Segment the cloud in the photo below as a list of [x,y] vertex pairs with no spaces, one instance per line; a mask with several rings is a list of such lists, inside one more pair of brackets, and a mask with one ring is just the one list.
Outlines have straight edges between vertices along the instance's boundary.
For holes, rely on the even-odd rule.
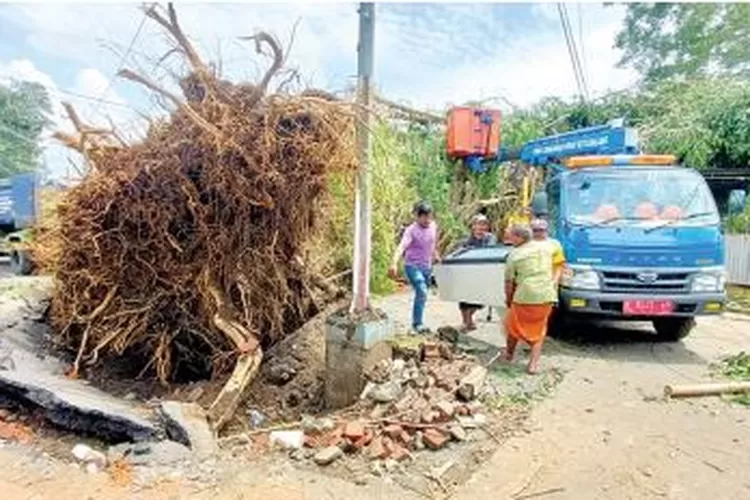
[[[388,4],[376,4],[375,84],[387,97],[422,107],[438,109],[472,100],[501,96],[521,107],[548,95],[572,96],[578,92],[555,4]],[[159,26],[145,18],[135,5],[73,4],[18,5],[0,7],[0,23],[14,27],[22,36],[4,41],[0,33],[0,43],[19,47],[20,55],[4,66],[15,65],[10,72],[39,79],[59,97],[73,101],[86,120],[105,125],[107,114],[134,137],[144,124],[129,105],[150,113],[162,112],[148,92],[133,83],[112,77],[123,65],[157,80],[161,85],[174,86],[174,75],[185,70],[173,56],[158,70],[155,63],[172,45]],[[207,61],[221,59],[222,76],[234,80],[255,80],[267,69],[270,59],[256,55],[253,43],[237,39],[262,29],[276,35],[285,47],[290,42],[292,30],[298,20],[291,52],[287,55],[287,64],[300,70],[303,84],[339,91],[354,83],[356,74],[357,20],[356,4],[179,4],[178,9],[181,26]],[[593,95],[630,86],[637,78],[633,71],[615,68],[620,54],[612,48],[615,34],[622,25],[625,8],[568,4],[568,11],[576,41],[581,47],[589,86]],[[37,69],[43,60],[55,79]],[[89,97],[76,99],[69,90]]]
[[[551,29],[539,31],[532,36],[507,37],[493,44],[494,51],[484,55],[467,51],[465,56],[428,71],[432,66],[428,63],[419,62],[402,64],[400,69],[404,78],[381,82],[382,91],[393,98],[408,101],[420,107],[438,109],[468,101],[500,96],[520,107],[530,105],[545,96],[554,95],[568,97],[575,96],[578,92],[567,48],[560,26],[553,23]],[[635,71],[615,68],[620,54],[612,48],[615,35],[621,25],[624,12],[621,8],[588,8],[583,27],[583,49],[588,85],[593,97],[609,91],[629,87],[637,80]],[[551,7],[534,4],[531,12],[543,23],[555,19]],[[569,13],[578,44],[578,28],[574,21],[575,17]]]

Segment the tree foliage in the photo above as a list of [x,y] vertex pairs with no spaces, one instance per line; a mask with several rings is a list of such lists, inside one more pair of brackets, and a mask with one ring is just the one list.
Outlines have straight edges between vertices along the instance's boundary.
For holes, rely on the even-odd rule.
[[19,82],[13,81],[8,85],[0,85],[0,177],[20,172],[32,171],[39,167],[41,152],[40,140],[43,128],[48,124],[48,116],[51,111],[50,99],[46,90],[42,85],[30,82]]
[[616,38],[615,46],[625,52],[619,65],[633,67],[650,81],[676,76],[688,77],[711,74],[749,75],[750,71],[750,4],[743,3],[628,3],[624,25]]

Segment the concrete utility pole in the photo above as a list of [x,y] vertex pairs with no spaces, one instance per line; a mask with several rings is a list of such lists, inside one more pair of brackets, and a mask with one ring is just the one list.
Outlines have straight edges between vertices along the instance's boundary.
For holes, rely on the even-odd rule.
[[358,160],[358,168],[356,180],[355,209],[355,227],[352,311],[360,312],[369,308],[369,291],[371,244],[371,199],[369,166],[370,162],[370,109],[372,92],[371,83],[373,68],[375,8],[373,3],[359,3],[358,79],[357,99],[358,109],[358,118],[356,131]]

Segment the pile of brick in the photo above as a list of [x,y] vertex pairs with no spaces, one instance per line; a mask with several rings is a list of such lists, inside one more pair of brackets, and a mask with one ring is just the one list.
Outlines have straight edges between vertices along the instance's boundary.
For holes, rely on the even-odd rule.
[[346,412],[347,417],[336,420],[320,419],[303,424],[304,445],[317,451],[313,458],[320,465],[327,465],[347,453],[360,453],[373,460],[389,460],[402,461],[413,457],[416,451],[441,449],[453,441],[459,442],[467,439],[472,429],[483,426],[485,419],[482,405],[478,400],[488,370],[471,357],[455,353],[449,344],[438,342],[424,342],[418,355],[407,359],[400,358],[385,361],[373,369],[359,403]]

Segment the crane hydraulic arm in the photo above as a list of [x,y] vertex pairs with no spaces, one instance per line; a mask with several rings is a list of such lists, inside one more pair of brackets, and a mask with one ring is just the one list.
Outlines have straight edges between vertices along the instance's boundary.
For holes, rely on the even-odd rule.
[[[448,126],[449,146],[448,155],[457,158],[462,158],[468,169],[473,172],[482,172],[494,165],[509,161],[519,161],[527,165],[557,170],[566,159],[575,156],[616,155],[631,155],[639,153],[637,131],[624,126],[624,120],[614,120],[604,125],[589,127],[569,132],[547,136],[527,142],[519,149],[512,149],[502,145],[500,134],[499,120],[482,120],[481,117],[494,116],[499,117],[499,112],[488,110],[474,110],[475,119],[462,122],[454,119],[449,119]],[[517,213],[509,214],[507,223],[528,221],[533,188],[530,176],[525,175],[522,180],[519,209]],[[488,150],[487,144],[499,144],[497,150]],[[450,144],[462,143],[464,147],[451,149]],[[466,126],[465,130],[457,130],[457,126]]]

